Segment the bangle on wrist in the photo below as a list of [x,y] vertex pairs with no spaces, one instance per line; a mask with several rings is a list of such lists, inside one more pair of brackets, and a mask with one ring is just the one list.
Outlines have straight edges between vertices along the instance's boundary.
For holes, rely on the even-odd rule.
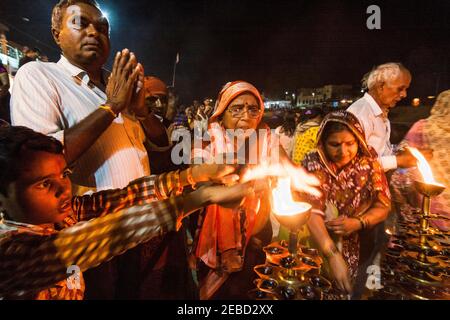
[[364,219],[361,215],[360,217],[356,217],[360,223],[361,227],[361,230],[363,230],[367,229],[368,225],[368,223],[366,219]]
[[117,114],[112,110],[111,106],[107,105],[100,105],[99,108],[100,109],[106,110],[108,112],[112,115],[113,115],[114,118],[117,118],[119,114]]

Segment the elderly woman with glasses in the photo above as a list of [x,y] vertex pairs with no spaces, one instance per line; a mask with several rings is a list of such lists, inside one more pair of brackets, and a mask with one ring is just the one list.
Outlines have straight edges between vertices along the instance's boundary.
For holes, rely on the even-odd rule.
[[[252,285],[251,280],[253,276],[252,268],[258,259],[264,260],[264,256],[256,258],[256,252],[261,250],[252,250],[255,243],[268,243],[271,239],[272,234],[269,221],[270,207],[268,194],[262,193],[247,197],[243,201],[240,207],[236,209],[229,209],[216,205],[210,205],[200,214],[197,232],[194,244],[195,257],[199,260],[200,299],[233,298],[245,298],[247,284],[250,289]],[[264,105],[260,94],[254,86],[244,81],[234,81],[226,84],[219,94],[214,111],[209,121],[208,131],[209,135],[208,141],[202,141],[201,147],[194,147],[192,155],[194,163],[211,162],[229,162],[248,167],[254,165],[271,162],[274,158],[285,157],[284,153],[276,142],[268,126],[262,122],[264,111]],[[227,279],[227,285],[222,286]]]

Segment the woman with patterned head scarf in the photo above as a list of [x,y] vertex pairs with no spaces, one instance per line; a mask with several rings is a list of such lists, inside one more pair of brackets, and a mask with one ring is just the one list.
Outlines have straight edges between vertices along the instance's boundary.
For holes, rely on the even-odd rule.
[[379,223],[385,220],[390,210],[390,196],[386,178],[377,160],[375,150],[366,144],[364,132],[356,117],[345,111],[329,113],[324,119],[319,130],[317,150],[308,154],[303,161],[303,166],[320,180],[320,190],[323,195],[319,198],[307,197],[308,201],[313,204],[312,214],[308,224],[312,237],[328,261],[337,288],[349,294],[352,290],[352,284],[358,273],[358,266],[362,264],[361,258],[367,249],[360,246],[360,237],[364,231],[372,228]]

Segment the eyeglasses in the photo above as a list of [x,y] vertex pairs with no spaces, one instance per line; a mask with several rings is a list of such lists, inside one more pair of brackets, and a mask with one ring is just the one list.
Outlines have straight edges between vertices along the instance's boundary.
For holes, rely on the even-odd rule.
[[152,97],[147,97],[146,100],[147,104],[151,107],[156,107],[158,108],[168,103],[168,101],[167,97],[163,96],[165,97],[150,96]]
[[234,118],[238,118],[242,117],[245,113],[246,111],[250,118],[257,118],[259,117],[261,113],[261,109],[257,106],[250,106],[246,107],[242,105],[234,105],[229,107],[228,106],[228,110]]

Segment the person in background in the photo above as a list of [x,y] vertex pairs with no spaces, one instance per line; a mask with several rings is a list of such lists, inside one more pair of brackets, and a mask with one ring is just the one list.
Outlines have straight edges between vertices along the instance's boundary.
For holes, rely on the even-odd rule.
[[213,100],[209,98],[205,98],[203,102],[203,103],[205,107],[204,111],[207,118],[208,118],[212,115],[213,109],[212,102]]
[[5,66],[0,62],[0,119],[2,119],[8,122],[10,122],[10,91],[9,93],[10,86],[9,75],[7,70]]
[[406,168],[416,166],[416,158],[409,152],[406,149],[396,153],[393,146],[390,142],[391,125],[388,118],[389,110],[397,105],[398,102],[405,98],[412,79],[410,72],[400,63],[386,63],[376,67],[365,76],[363,80],[363,84],[368,90],[363,97],[352,104],[347,110],[355,115],[359,120],[365,132],[367,143],[374,148],[380,158],[379,159],[384,170],[387,171],[398,168]]
[[316,146],[317,142],[317,135],[323,116],[323,112],[322,108],[318,107],[313,107],[305,110],[302,117],[305,120],[297,126],[295,131],[292,152],[292,161],[297,164],[301,163],[306,155],[308,153],[314,150]]
[[30,62],[35,61],[39,58],[40,54],[40,50],[37,48],[32,48],[34,49],[29,49],[23,53],[25,53],[25,56],[20,59],[19,64],[19,69],[24,65]]
[[[400,168],[408,168],[416,166],[417,160],[407,149],[400,149],[391,144],[390,140],[391,132],[391,126],[388,116],[390,109],[394,108],[402,99],[406,98],[408,89],[412,79],[410,71],[400,63],[390,62],[377,66],[363,77],[362,81],[363,87],[368,90],[363,97],[352,104],[347,110],[355,115],[359,120],[364,130],[367,144],[374,148],[377,153],[382,168],[386,172],[389,179],[393,169]],[[375,234],[374,238],[375,243],[373,255],[373,264],[378,266],[381,255],[381,251],[388,239],[385,232],[385,222],[377,225],[373,231]],[[432,158],[432,150],[421,150],[424,154],[426,158]],[[391,224],[390,218],[386,224]]]
[[169,91],[165,83],[160,79],[156,77],[152,76],[146,76],[144,79],[144,83],[145,101],[146,105],[153,114],[163,123],[166,128],[170,126],[171,122],[166,118],[166,116],[168,109],[168,95]]
[[296,126],[295,125],[295,115],[289,112],[290,111],[285,111],[284,119],[283,124],[279,126],[275,129],[275,134],[279,135],[280,142],[282,146],[286,152],[289,156],[292,152],[293,145],[294,139],[294,134]]
[[159,119],[165,130],[166,141],[163,143],[154,143],[150,141],[146,141],[145,144],[147,150],[149,154],[150,166],[151,172],[157,174],[173,170],[174,170],[178,167],[173,162],[171,158],[171,151],[173,147],[173,143],[171,135],[173,122],[166,118],[168,110],[168,97],[169,91],[165,83],[159,78],[152,76],[146,76],[144,79],[145,103],[150,112],[155,115],[155,117]]
[[168,93],[168,107],[165,118],[168,119],[172,124],[178,112],[179,106],[179,97],[174,87],[170,86],[167,87]]
[[[291,155],[291,160],[296,164],[301,164],[305,156],[310,152],[315,150],[317,143],[317,136],[323,116],[323,110],[319,107],[312,107],[303,111],[302,119],[305,121],[301,123],[294,129],[296,130],[292,139],[292,146],[289,155]],[[304,225],[299,231],[298,236],[299,242],[307,246],[311,245],[309,240],[310,234],[307,225]],[[289,240],[289,230],[280,225],[278,234],[274,234],[274,237],[280,240]]]
[[[433,150],[433,158],[428,160],[434,176],[437,181],[447,187],[440,195],[433,197],[433,201],[431,201],[431,210],[433,214],[440,215],[449,219],[450,217],[450,171],[448,151],[450,147],[450,90],[446,90],[439,94],[428,118],[420,120],[413,125],[403,140],[400,144],[403,147],[413,147],[418,149]],[[397,213],[407,218],[413,218],[421,207],[422,200],[414,186],[414,180],[423,181],[423,178],[417,168],[410,168],[406,170],[398,170],[392,175],[391,182],[393,197],[393,202],[396,206]],[[430,224],[434,227],[446,232],[450,230],[450,221],[441,219],[431,219]]]
[[295,109],[295,121],[296,127],[303,121],[302,118],[302,113],[301,111],[297,109],[296,111]]

